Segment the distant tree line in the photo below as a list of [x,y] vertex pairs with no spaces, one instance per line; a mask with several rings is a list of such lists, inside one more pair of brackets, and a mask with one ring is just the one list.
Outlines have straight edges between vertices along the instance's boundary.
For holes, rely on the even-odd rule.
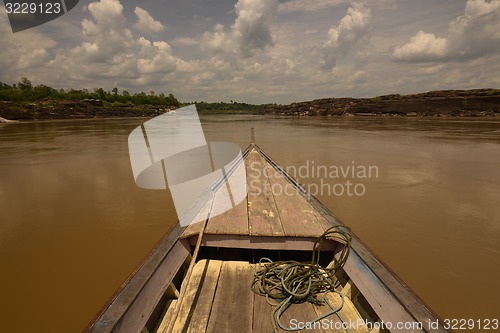
[[225,102],[207,102],[203,101],[199,102],[197,101],[190,103],[184,103],[187,104],[196,104],[197,110],[202,112],[205,111],[209,112],[212,111],[256,111],[262,109],[263,105],[257,105],[240,102],[236,102],[231,100],[229,103]]
[[143,92],[132,94],[125,90],[120,94],[116,87],[109,91],[102,88],[97,88],[92,91],[85,89],[76,90],[72,89],[65,90],[61,89],[58,90],[43,84],[33,86],[29,79],[23,77],[19,83],[11,85],[0,82],[0,101],[23,102],[33,102],[46,99],[61,100],[74,100],[97,99],[110,103],[118,103],[138,105],[171,106],[178,107],[181,103],[171,94],[166,95],[162,93],[157,95],[153,90],[148,94]]

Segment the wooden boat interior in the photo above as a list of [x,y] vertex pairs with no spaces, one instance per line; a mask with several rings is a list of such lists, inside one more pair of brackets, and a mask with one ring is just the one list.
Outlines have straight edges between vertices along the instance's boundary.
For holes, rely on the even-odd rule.
[[[262,257],[275,261],[292,260],[310,263],[314,241],[332,226],[345,226],[330,211],[313,196],[308,195],[296,180],[289,175],[257,145],[252,143],[244,152],[241,160],[236,163],[228,177],[234,175],[237,168],[245,167],[248,193],[245,199],[226,212],[211,217],[210,212],[217,203],[220,188],[203,196],[183,218],[187,221],[201,221],[184,227],[178,224],[165,235],[144,261],[103,308],[84,331],[90,332],[239,332],[273,332],[272,314],[273,308],[264,298],[251,290],[252,280]],[[334,314],[312,327],[306,327],[298,332],[347,332],[341,326],[343,322],[359,323],[354,327],[350,327],[349,332],[447,332],[431,310],[353,234],[350,253],[345,265],[335,273],[335,289],[344,296],[332,293],[327,296],[333,306],[343,304],[338,316]],[[302,325],[327,312],[330,307],[305,302],[291,305],[283,314],[281,321],[287,327]],[[327,267],[337,261],[345,244],[335,239],[327,239],[321,246],[320,266]],[[403,329],[383,327],[382,323],[414,325]],[[192,259],[192,272],[186,277]]]

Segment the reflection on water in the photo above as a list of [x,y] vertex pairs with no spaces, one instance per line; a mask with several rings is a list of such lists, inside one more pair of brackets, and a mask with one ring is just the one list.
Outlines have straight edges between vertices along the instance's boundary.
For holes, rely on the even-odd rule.
[[[496,120],[351,118],[261,118],[254,116],[204,116],[201,121],[208,141],[232,141],[244,148],[249,144],[251,126],[256,128],[257,143],[280,164],[298,168],[314,161],[318,165],[377,165],[379,177],[355,180],[364,184],[367,192],[362,196],[336,196],[318,195],[319,199],[347,224],[406,282],[443,318],[493,318],[498,315],[500,291],[496,284],[500,276],[500,122]],[[175,223],[175,211],[168,191],[141,190],[134,183],[128,157],[127,136],[142,120],[88,120],[9,124],[0,124],[0,250],[2,297],[0,301],[0,321],[5,331],[68,332],[81,330],[164,233]],[[304,184],[336,183],[340,180],[305,177],[298,180]]]

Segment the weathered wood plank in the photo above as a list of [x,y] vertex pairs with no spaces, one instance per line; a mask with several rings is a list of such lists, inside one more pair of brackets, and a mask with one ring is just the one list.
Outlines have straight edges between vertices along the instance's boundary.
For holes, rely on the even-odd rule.
[[313,205],[310,206],[313,208],[313,212],[316,218],[316,221],[320,224],[324,231],[325,231],[334,226],[338,224],[334,224],[327,219],[318,211],[317,211]]
[[221,271],[214,301],[207,328],[207,332],[224,333],[235,333],[233,332],[243,333],[252,331],[253,303],[253,291],[250,289],[253,278],[254,270],[252,266],[248,263],[232,261],[224,261],[222,265]]
[[156,331],[158,333],[162,333],[166,331],[169,323],[169,320],[172,314],[177,303],[177,299],[169,299],[171,300],[167,300],[166,306],[166,310],[163,317],[160,322]]
[[180,238],[184,239],[185,238],[190,237],[190,236],[199,234],[202,227],[203,223],[208,216],[209,213],[211,209],[213,201],[214,201],[214,196],[211,197],[203,206],[199,212],[197,214],[193,220],[193,221],[197,221],[187,226]]
[[253,323],[252,328],[252,332],[256,333],[267,332],[273,332],[274,328],[273,329],[272,318],[271,314],[272,312],[272,306],[267,303],[265,296],[258,295],[254,293]]
[[222,262],[217,260],[201,260],[194,268],[178,316],[172,332],[204,332],[207,326],[210,313],[221,268]]
[[[355,251],[351,251],[350,255],[343,268],[352,280],[380,318],[385,322],[389,322],[395,325],[398,323],[409,323],[417,321],[403,306],[387,287],[371,270]],[[394,327],[393,333],[404,332],[420,333],[426,331],[419,329],[411,329],[399,330]]]
[[[336,293],[328,293],[327,298],[334,309],[341,307],[338,313],[342,317],[342,321],[337,314],[332,314],[324,319],[324,327],[326,332],[338,332],[343,330],[344,325],[349,328],[349,332],[356,333],[367,333],[368,330],[361,316],[354,305],[348,297],[344,297],[344,302],[342,305],[342,299],[340,295]],[[331,308],[327,304],[319,306],[313,306],[318,317],[331,311]],[[318,299],[324,300],[324,295],[318,295]]]
[[[299,332],[326,332],[322,327],[322,322],[311,323],[317,316],[313,305],[308,302],[304,302],[306,303],[293,304],[287,309],[282,313],[280,320],[281,323],[284,327],[293,329],[300,328],[304,328],[297,331]],[[278,332],[284,333],[289,331],[278,329]]]
[[[292,187],[297,189],[297,193],[305,202],[309,203],[312,207],[312,213],[315,217],[315,222],[321,226],[324,232],[332,226],[332,223],[323,213],[319,206],[324,207],[314,196],[309,195],[303,191],[300,191],[296,188],[303,185],[290,175],[287,174],[284,180],[289,183]],[[268,164],[268,165],[272,167],[274,171],[278,173],[285,172],[284,170],[278,171],[277,172],[276,168],[280,168],[279,165],[268,156],[259,147],[256,151]],[[338,223],[334,223],[333,225],[339,224]],[[282,218],[282,224],[284,221]],[[325,208],[328,212],[330,211]]]
[[[202,246],[232,248],[258,249],[279,250],[299,250],[308,251],[312,250],[316,237],[287,237],[259,236],[237,235],[210,235],[204,234],[202,241]],[[322,251],[335,251],[337,244],[335,241],[327,240],[322,245]],[[195,245],[197,240],[197,236],[193,236],[188,239],[191,245]]]
[[[207,226],[204,233],[248,234],[247,197],[247,190],[245,166],[244,160],[253,146],[250,144],[243,154],[242,159],[237,160],[235,164],[230,167],[223,170],[227,174],[223,174],[202,196],[199,201],[207,201],[193,221],[203,221],[209,210],[212,221]],[[201,228],[202,223],[194,222],[187,227],[187,229],[181,238],[186,238],[199,233]],[[212,192],[212,186],[214,189],[215,193]],[[245,203],[240,205],[240,201]]]
[[133,301],[126,313],[120,320],[113,332],[138,332],[144,327],[150,315],[154,309],[170,283],[189,252],[183,243],[177,242],[174,246],[170,254],[163,263],[159,265],[155,273],[145,285],[141,291]]
[[[247,204],[247,200],[243,200],[234,207],[225,212],[210,218],[205,231],[206,234],[233,234],[248,235],[248,225]],[[227,191],[226,186],[223,185],[217,192],[215,196],[214,206],[218,204],[218,200],[225,200],[221,198],[225,198]]]
[[350,299],[354,299],[359,292],[358,288],[356,286],[352,280],[351,278],[342,289],[342,294],[343,294]]
[[288,236],[307,236],[318,237],[325,231],[322,225],[318,220],[313,208],[301,194],[296,189],[290,182],[288,182],[278,171],[274,170],[268,173],[268,178],[272,188],[279,215],[282,222],[284,233]]
[[314,212],[320,217],[321,217],[320,222],[325,230],[333,226],[342,225],[343,225],[337,217],[325,206],[315,197],[311,196],[307,198],[309,203],[313,208]]
[[282,223],[279,216],[274,198],[269,181],[265,174],[269,170],[274,170],[272,166],[256,151],[252,150],[248,155],[245,160],[247,174],[248,192],[248,199],[249,231],[250,235],[263,236],[283,236],[284,234]]
[[171,316],[177,302],[177,298],[179,297],[179,292],[174,284],[170,283],[165,292],[164,295],[167,299],[165,304],[159,321],[154,332],[163,332],[167,328],[168,324],[168,319]]

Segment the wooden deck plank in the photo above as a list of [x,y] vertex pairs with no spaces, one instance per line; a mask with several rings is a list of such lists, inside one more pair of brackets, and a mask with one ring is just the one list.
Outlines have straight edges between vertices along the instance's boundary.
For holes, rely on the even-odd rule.
[[333,226],[343,225],[343,224],[339,222],[338,218],[333,215],[334,214],[327,209],[316,197],[312,196],[309,199],[309,203],[313,208],[315,213],[323,219],[323,221],[320,221],[323,226],[325,230]]
[[[348,326],[351,333],[367,333],[368,330],[361,316],[350,299],[344,296],[344,303],[342,304],[342,299],[340,295],[335,293],[327,293],[327,299],[333,307],[335,309],[342,306],[339,312],[338,312],[342,318],[341,320],[337,314],[332,314],[326,318],[327,327],[326,332],[337,332],[342,331],[342,320],[344,321],[345,325],[351,325],[353,326]],[[318,317],[331,311],[331,308],[326,304],[319,306],[313,305],[314,309]],[[317,297],[323,301],[324,297],[322,294]]]
[[273,327],[271,314],[272,312],[272,306],[267,303],[265,296],[258,295],[254,293],[254,298],[253,321],[253,332],[256,333],[269,332],[273,332],[274,328]]
[[336,225],[327,220],[322,214],[313,208],[313,212],[316,217],[316,221],[320,224],[324,231],[325,231],[332,227]]
[[160,322],[156,331],[158,333],[162,333],[166,332],[169,322],[170,317],[171,318],[172,314],[177,303],[177,299],[168,299],[167,302],[166,306],[166,310]]
[[[326,332],[321,326],[320,322],[315,323],[311,323],[309,327],[307,323],[308,323],[318,317],[316,313],[313,305],[308,302],[304,302],[306,303],[293,304],[287,309],[283,312],[280,321],[284,327],[293,329],[296,328],[305,327],[295,332]],[[289,332],[289,331],[278,329],[278,332],[283,333]]]
[[[243,200],[234,207],[218,215],[211,217],[208,222],[205,232],[208,234],[237,234],[248,235],[248,225],[247,204],[247,200]],[[221,200],[225,200],[225,196],[227,195],[227,189],[224,184],[216,193],[213,206],[218,205]]]
[[233,332],[243,333],[252,331],[253,303],[253,292],[250,287],[253,279],[254,269],[249,263],[230,261],[224,261],[222,265],[221,271],[214,301],[207,328],[207,332],[222,333],[235,333]]
[[[175,324],[173,332],[256,332],[273,332],[273,327],[271,315],[273,308],[266,301],[265,297],[254,294],[250,288],[256,266],[245,262],[223,262],[216,260],[201,260],[195,267],[185,297]],[[292,304],[281,316],[281,323],[286,327],[293,328],[300,324],[304,324],[323,314],[330,309],[326,306],[314,306],[310,303]],[[357,310],[349,299],[345,297],[345,303],[340,313],[345,322],[356,322],[361,318]],[[313,332],[337,332],[336,327],[329,324],[332,329],[324,329],[324,323],[316,323]],[[328,297],[333,306],[340,306],[340,296],[331,294]],[[329,323],[341,323],[336,314],[327,317]],[[367,333],[366,327],[361,326],[357,329],[350,329],[354,333]],[[298,332],[311,332],[307,328]],[[280,333],[287,331],[279,329]]]
[[202,260],[195,265],[192,274],[173,329],[174,333],[187,332],[205,332],[207,325],[209,316],[214,298],[216,288],[222,263],[222,261],[216,260]]
[[[270,165],[258,151],[253,150],[245,157],[245,162],[248,191],[247,199],[237,205],[233,208],[223,213],[209,218],[205,232],[207,234],[219,234],[265,236],[304,236],[317,237],[333,225],[323,215],[315,211],[308,201],[289,182]],[[198,215],[197,220],[201,214],[205,216],[210,208],[214,211],[219,207],[224,205],[223,202],[232,189],[223,184],[218,190],[213,199],[204,206]],[[199,233],[202,223],[195,223],[188,226],[181,237],[186,238]],[[241,175],[242,164],[229,178],[230,183],[237,174]]]
[[278,171],[274,170],[268,173],[270,183],[272,188],[280,219],[281,219],[284,231],[286,236],[307,236],[318,237],[325,231],[318,219],[313,208],[301,194],[296,189],[289,181],[287,181]]
[[281,221],[279,217],[276,205],[269,181],[265,175],[266,170],[274,170],[257,151],[253,150],[248,155],[245,160],[247,174],[248,192],[248,202],[249,234],[259,236],[283,236],[284,233]]
[[207,200],[207,201],[199,212],[193,220],[197,222],[191,224],[187,226],[180,238],[186,238],[200,233],[203,223],[211,210],[214,197],[210,198],[212,199]]

